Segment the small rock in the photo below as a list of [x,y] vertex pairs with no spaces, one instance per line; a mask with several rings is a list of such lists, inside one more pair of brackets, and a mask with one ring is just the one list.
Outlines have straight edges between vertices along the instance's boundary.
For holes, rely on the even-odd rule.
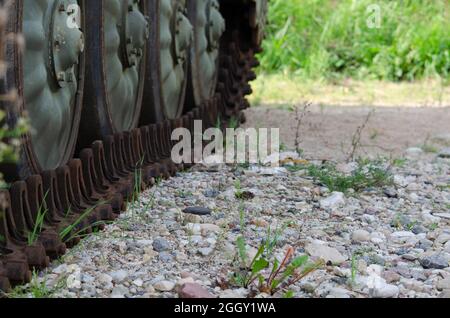
[[186,278],[181,278],[181,279],[177,281],[176,286],[182,286],[188,283],[193,283],[195,282],[193,277],[184,277]]
[[352,233],[352,241],[357,243],[366,242],[370,240],[370,233],[364,230],[357,230]]
[[450,290],[450,277],[447,277],[447,278],[439,280],[437,284],[437,289],[441,291],[444,290]]
[[173,261],[174,257],[173,255],[168,252],[162,252],[160,253],[159,253],[158,257],[159,261],[165,263]]
[[214,296],[210,294],[207,290],[200,285],[195,283],[185,283],[180,289],[178,293],[180,297],[180,298],[187,299],[210,298],[214,298]]
[[397,286],[385,283],[380,283],[382,284],[378,284],[373,288],[372,292],[372,296],[376,298],[394,298],[398,297],[400,291],[398,287]]
[[225,290],[220,294],[219,298],[228,298],[233,299],[242,298],[246,298],[248,294],[248,290],[243,288],[239,288],[241,289],[230,290],[230,289]]
[[162,280],[164,281],[160,281],[154,284],[153,286],[155,289],[155,290],[163,292],[168,292],[173,290],[176,284],[170,281]]
[[444,244],[444,251],[450,254],[450,241],[448,241],[448,242]]
[[435,254],[430,256],[422,258],[419,261],[422,266],[426,269],[443,269],[449,267],[449,263],[447,259],[439,254]]
[[200,227],[202,235],[206,236],[210,233],[219,233],[220,231],[220,227],[214,224],[201,224]]
[[202,207],[189,207],[183,210],[183,212],[187,214],[192,214],[201,216],[210,215],[211,215],[212,211],[210,209]]
[[67,288],[72,289],[81,289],[81,287],[80,274],[72,274],[68,276],[66,282]]
[[204,191],[204,196],[208,198],[217,198],[215,197],[219,196],[220,192],[214,189],[209,189]]
[[213,253],[213,249],[211,248],[200,248],[199,250],[198,248],[198,253],[205,257],[211,255]]
[[160,252],[167,251],[171,249],[171,244],[166,239],[162,238],[159,237],[159,238],[154,239],[153,244],[153,249],[158,252]]
[[189,223],[196,223],[198,224],[202,222],[202,220],[201,216],[192,214],[185,214],[184,218],[183,219],[183,224],[185,225]]
[[450,157],[450,148],[445,148],[443,149],[439,152],[438,157],[441,158],[449,159]]
[[433,215],[436,217],[445,219],[450,220],[450,213],[434,213]]
[[411,238],[415,238],[416,235],[414,233],[407,231],[399,231],[391,234],[391,239],[396,243],[404,243],[408,242]]
[[351,293],[347,290],[342,288],[336,287],[331,289],[329,294],[328,294],[327,298],[339,298],[343,299],[346,298],[350,298],[352,297],[348,294]]
[[127,271],[125,270],[120,270],[110,273],[110,276],[115,283],[120,283],[124,281],[128,276],[129,275]]
[[319,258],[327,262],[331,262],[334,264],[340,264],[346,261],[348,258],[343,256],[337,249],[322,244],[314,243],[313,243],[306,245],[305,250],[309,255],[314,257]]
[[109,275],[103,273],[98,276],[98,281],[103,284],[105,285],[106,284],[110,284],[113,280],[113,278]]
[[382,276],[386,281],[388,283],[392,283],[400,281],[401,276],[397,273],[393,271],[389,270],[387,271],[385,271]]
[[333,208],[341,206],[345,204],[345,196],[343,193],[339,192],[333,192],[332,195],[326,198],[321,200],[320,203],[321,208],[325,209],[329,208]]
[[139,278],[133,281],[133,283],[134,285],[138,287],[142,287],[144,283],[142,279]]
[[398,194],[395,188],[391,187],[387,188],[386,187],[383,191],[383,193],[387,196],[385,197],[392,198],[398,198]]
[[128,288],[122,285],[115,286],[111,294],[111,298],[125,298],[125,297],[129,292]]
[[200,235],[201,233],[201,224],[189,223],[187,225],[186,223],[186,228],[190,235]]

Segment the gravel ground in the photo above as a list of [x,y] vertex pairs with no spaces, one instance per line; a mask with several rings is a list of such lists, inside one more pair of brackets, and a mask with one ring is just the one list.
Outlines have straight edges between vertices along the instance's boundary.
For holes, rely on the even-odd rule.
[[[448,127],[444,129],[437,118],[433,129],[417,125],[416,130],[422,133],[431,129],[436,152],[421,148],[406,148],[415,145],[404,141],[420,139],[414,134],[398,134],[394,119],[384,121],[383,136],[395,146],[398,160],[389,169],[393,183],[360,191],[334,192],[317,182],[303,169],[292,169],[293,160],[285,161],[288,166],[279,168],[255,166],[198,166],[158,185],[142,194],[139,202],[130,206],[128,212],[103,232],[90,236],[45,272],[39,274],[25,292],[17,291],[17,296],[89,297],[283,297],[288,289],[270,295],[259,290],[254,283],[248,288],[238,287],[231,278],[235,272],[242,272],[243,265],[238,262],[238,237],[245,237],[247,258],[251,259],[263,242],[274,242],[273,257],[281,261],[287,252],[297,256],[308,255],[310,262],[325,261],[321,267],[289,288],[293,297],[386,297],[450,297],[450,159]],[[313,136],[306,135],[306,158],[330,157],[337,162],[336,169],[347,175],[355,169],[355,163],[344,163],[337,154],[337,149],[318,141],[313,143]],[[365,118],[361,111],[348,118],[350,113],[343,112],[341,117],[329,117],[330,123],[345,119],[356,126]],[[344,141],[351,137],[355,127],[346,127],[341,130],[333,128]],[[277,117],[265,116],[266,120],[293,121],[286,112]],[[308,162],[296,158],[296,163],[321,164],[312,159]],[[204,215],[185,213],[185,208],[202,207],[191,212]],[[290,138],[282,137],[286,144],[292,143],[292,129]],[[323,138],[335,139],[327,131]],[[256,116],[263,114],[261,109],[255,109]],[[294,153],[283,156],[295,158]],[[269,276],[267,269],[262,275]],[[389,118],[387,113],[381,118]]]

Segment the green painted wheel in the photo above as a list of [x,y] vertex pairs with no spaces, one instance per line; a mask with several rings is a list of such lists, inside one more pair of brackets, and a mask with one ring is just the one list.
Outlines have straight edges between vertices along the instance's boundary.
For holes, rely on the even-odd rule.
[[98,1],[87,1],[86,8],[86,18],[88,25],[86,32],[86,53],[87,57],[85,96],[78,146],[78,150],[89,147],[93,141],[102,139],[109,135],[131,130],[137,127],[139,123],[143,101],[143,95],[147,62],[146,57],[150,28],[145,1],[135,0],[100,0]]
[[219,54],[220,40],[225,30],[225,21],[220,12],[220,5],[218,0],[189,0],[189,17],[194,27],[194,40],[191,52],[191,68],[189,92],[190,99],[194,101],[192,106],[199,106],[205,101],[210,99],[215,93],[217,83],[219,64]]
[[141,107],[140,98],[142,86],[142,71],[141,62],[143,57],[145,45],[149,35],[149,27],[148,20],[142,10],[139,0],[131,0],[127,1],[119,0],[107,0],[104,4],[104,64],[106,83],[107,96],[112,122],[115,132],[121,132],[133,129],[137,126]]
[[67,162],[72,155],[77,136],[81,104],[83,62],[80,56],[84,48],[84,39],[81,31],[82,13],[81,8],[76,0],[22,0],[22,30],[26,43],[26,47],[23,57],[23,76],[22,80],[24,108],[28,115],[31,126],[31,146],[28,150],[28,157],[30,161],[35,161],[34,165],[43,170],[53,169]]
[[186,0],[160,0],[160,37],[159,41],[160,49],[160,61],[161,85],[162,108],[166,119],[173,119],[178,117],[182,114],[183,110],[187,77],[187,68],[189,56],[189,51],[193,35],[193,28],[187,17]]

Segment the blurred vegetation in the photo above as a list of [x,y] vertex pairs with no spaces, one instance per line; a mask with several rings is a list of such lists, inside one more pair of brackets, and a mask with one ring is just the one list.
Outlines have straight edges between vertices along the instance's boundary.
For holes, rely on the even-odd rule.
[[[16,91],[11,91],[4,94],[0,94],[0,163],[2,164],[15,162],[18,160],[20,147],[20,138],[27,130],[28,124],[26,120],[20,117],[17,122],[12,125],[7,121],[7,108],[12,106],[14,107],[18,101],[18,96]],[[4,58],[6,42],[8,41],[17,41],[20,39],[15,35],[9,34],[6,32],[6,28],[8,21],[8,6],[12,4],[12,2],[6,2],[6,4],[0,4],[0,80],[3,80],[6,75],[7,69],[7,65]],[[3,181],[3,176],[0,172],[0,188],[4,188],[8,185]],[[23,41],[18,42],[22,43]]]
[[[438,76],[448,81],[450,69],[450,1],[446,0],[270,0],[270,8],[268,34],[261,60],[261,73],[286,73],[314,79],[336,79],[347,77],[358,79],[387,80],[394,81],[415,80]],[[374,28],[367,21],[373,21],[374,14],[373,7],[374,3],[380,7],[380,28]]]

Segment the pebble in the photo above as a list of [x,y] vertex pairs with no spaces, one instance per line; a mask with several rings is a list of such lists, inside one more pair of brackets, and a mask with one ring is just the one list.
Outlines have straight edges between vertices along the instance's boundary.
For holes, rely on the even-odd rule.
[[428,256],[420,259],[419,261],[422,266],[427,269],[443,269],[449,267],[449,261],[444,257],[439,254],[433,254],[435,255]]
[[129,289],[122,285],[119,285],[113,288],[111,295],[111,298],[125,298],[128,293],[129,293]]
[[215,297],[204,288],[200,285],[195,283],[185,283],[180,289],[178,293],[180,298],[194,299],[198,298],[205,299],[209,298],[213,298]]
[[154,284],[153,286],[155,290],[165,292],[169,292],[173,290],[176,284],[170,281],[162,280],[164,281],[160,281]]
[[210,209],[202,207],[189,207],[183,210],[183,212],[187,214],[192,214],[202,216],[210,215],[212,212]]
[[343,193],[339,192],[334,192],[328,197],[320,201],[320,206],[324,209],[337,208],[335,207],[343,206],[345,203],[345,196]]
[[366,242],[370,240],[370,233],[364,230],[357,230],[352,233],[352,241],[357,243]]
[[115,283],[122,283],[128,276],[129,275],[127,271],[125,270],[120,270],[110,273],[110,276]]
[[441,158],[449,159],[450,157],[450,148],[445,148],[443,149],[439,152],[438,157]]
[[317,258],[321,259],[327,262],[330,262],[334,264],[339,264],[344,262],[348,259],[342,255],[337,249],[322,244],[312,243],[305,247],[306,252],[310,255]]
[[156,238],[153,242],[153,249],[158,252],[160,252],[167,251],[171,249],[171,244],[166,239],[162,238],[158,237],[160,238]]

